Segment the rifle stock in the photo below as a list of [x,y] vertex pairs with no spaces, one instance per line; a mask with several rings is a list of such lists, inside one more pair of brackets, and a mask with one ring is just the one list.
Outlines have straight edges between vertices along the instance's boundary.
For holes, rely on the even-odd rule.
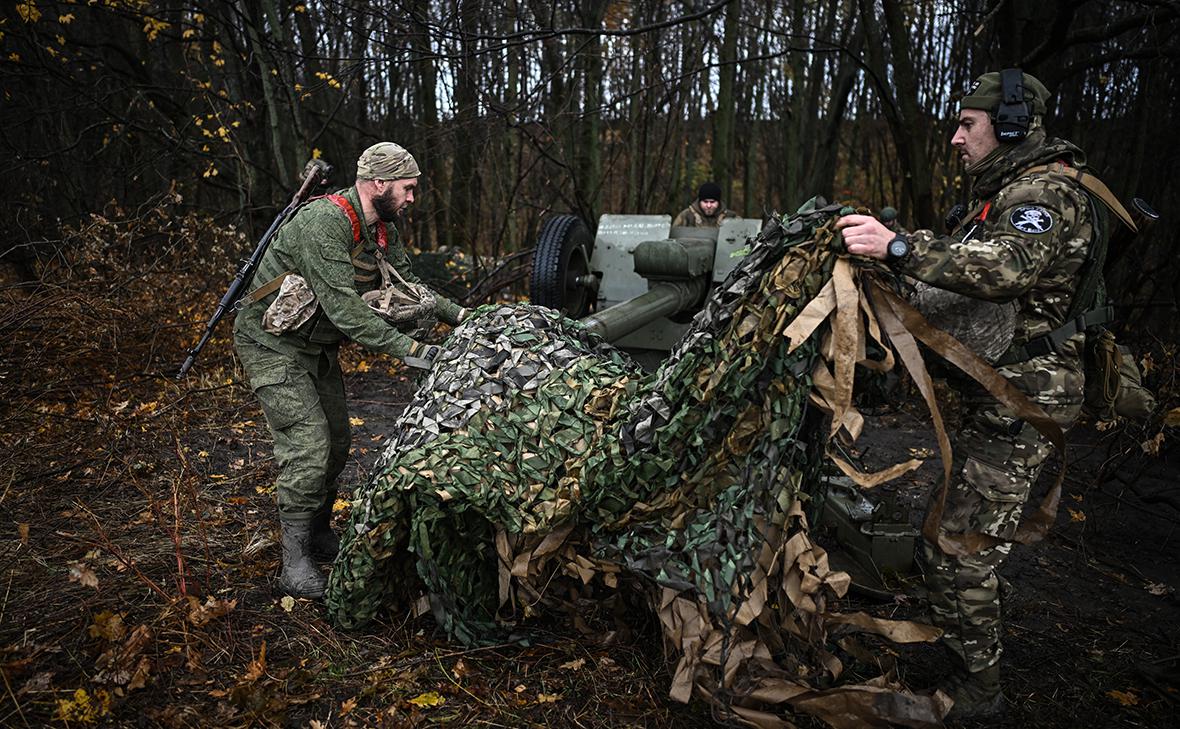
[[227,312],[234,307],[249,285],[257,268],[271,241],[281,226],[310,196],[313,191],[326,182],[332,167],[322,160],[312,158],[304,168],[304,177],[301,185],[288,204],[271,223],[251,255],[242,261],[231,284],[220,300],[215,311],[206,324],[203,334],[195,347],[189,351],[176,376],[177,380],[183,379],[192,367],[203,348],[211,337],[215,329]]

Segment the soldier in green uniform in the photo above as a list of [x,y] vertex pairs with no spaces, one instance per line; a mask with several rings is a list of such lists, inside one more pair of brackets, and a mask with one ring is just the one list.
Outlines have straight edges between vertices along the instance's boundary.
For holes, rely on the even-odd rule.
[[721,187],[713,181],[703,183],[699,188],[696,200],[677,215],[672,224],[673,227],[719,227],[723,220],[740,217],[735,211],[727,209],[721,200]]
[[[371,308],[361,296],[382,286],[384,276],[377,276],[382,259],[405,279],[419,285],[393,222],[413,200],[420,169],[411,155],[396,143],[384,142],[370,147],[358,158],[356,186],[308,203],[279,231],[261,261],[254,279],[258,288],[244,298],[234,326],[234,346],[263,410],[275,444],[275,457],[280,469],[276,487],[282,535],[281,590],[299,597],[321,597],[327,581],[314,562],[333,560],[340,544],[329,526],[336,493],[335,481],[345,464],[352,439],[338,355],[339,343],[346,337],[373,351],[391,354],[414,366],[427,367],[443,352],[435,345],[423,345],[400,332]],[[443,296],[434,296],[437,318],[456,325],[466,312]]]
[[[1083,403],[1083,332],[1066,320],[1092,246],[1105,251],[1107,211],[1077,180],[1076,170],[1086,168],[1082,151],[1068,141],[1047,137],[1041,123],[1049,93],[1038,79],[1018,71],[1005,71],[1009,88],[1015,88],[1028,108],[1022,137],[997,122],[1004,98],[1000,72],[982,75],[962,101],[958,128],[951,141],[970,175],[973,212],[948,236],[925,230],[899,235],[871,216],[848,215],[839,222],[848,251],[888,261],[898,271],[932,285],[978,299],[1016,303],[1014,355],[1001,358],[999,372],[1048,413],[1064,430],[1074,422]],[[963,424],[955,439],[954,477],[940,529],[946,534],[979,532],[1010,541],[1017,528],[1022,507],[1052,447],[1030,425],[1018,419],[980,389],[963,388]],[[945,632],[943,639],[957,670],[943,687],[955,701],[952,717],[988,716],[1004,710],[999,678],[1001,617],[997,569],[1012,547],[1009,541],[963,558],[946,554],[935,544],[923,545],[932,621]],[[1032,347],[1053,332],[1053,346]]]

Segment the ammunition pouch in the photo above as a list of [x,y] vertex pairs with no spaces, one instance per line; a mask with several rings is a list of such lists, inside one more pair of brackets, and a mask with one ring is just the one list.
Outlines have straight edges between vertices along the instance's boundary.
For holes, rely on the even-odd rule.
[[1156,400],[1150,391],[1143,387],[1141,375],[1135,359],[1127,347],[1118,345],[1111,331],[1103,329],[1097,334],[1088,337],[1085,361],[1085,408],[1102,420],[1113,420],[1117,416],[1140,422],[1147,420],[1156,408]]

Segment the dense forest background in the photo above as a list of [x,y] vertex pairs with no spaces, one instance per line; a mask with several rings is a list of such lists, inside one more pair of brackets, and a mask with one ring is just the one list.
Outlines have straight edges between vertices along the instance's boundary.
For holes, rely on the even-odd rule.
[[[1180,111],[1179,4],[1173,0],[1017,2],[1013,0],[611,1],[258,0],[250,2],[111,0],[80,2],[29,1],[11,4],[0,24],[0,54],[3,227],[8,233],[0,261],[26,266],[53,254],[59,225],[83,222],[94,212],[133,211],[165,198],[175,212],[198,210],[255,236],[288,197],[306,158],[320,155],[336,166],[335,183],[350,184],[357,153],[376,140],[392,139],[410,148],[424,168],[423,192],[406,225],[411,244],[425,250],[448,246],[488,259],[529,246],[545,214],[572,211],[592,221],[605,212],[672,213],[689,202],[698,183],[719,180],[731,207],[748,216],[792,209],[814,194],[898,208],[907,227],[939,227],[943,212],[962,197],[960,164],[949,148],[958,97],[979,72],[1017,64],[1037,75],[1058,95],[1046,119],[1050,131],[1084,147],[1100,176],[1124,199],[1141,194],[1164,214],[1165,223],[1128,250],[1115,250],[1111,286],[1129,321],[1176,329],[1174,281],[1180,280],[1171,217],[1178,199],[1172,121]],[[214,251],[209,263],[230,268],[239,250]]]

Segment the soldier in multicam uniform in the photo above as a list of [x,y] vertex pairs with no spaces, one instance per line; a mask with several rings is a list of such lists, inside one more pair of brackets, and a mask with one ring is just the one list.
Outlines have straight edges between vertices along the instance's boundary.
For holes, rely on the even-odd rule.
[[[971,194],[974,210],[954,232],[943,236],[927,230],[898,235],[870,216],[848,215],[839,222],[848,251],[888,261],[899,272],[938,287],[992,302],[1016,302],[1014,350],[1051,332],[1061,332],[1091,246],[1104,246],[1107,212],[1068,174],[1069,168],[1085,168],[1083,152],[1067,141],[1047,137],[1041,123],[1048,92],[1042,83],[1028,74],[1012,76],[1022,79],[1023,94],[1032,114],[1025,139],[1014,142],[1000,141],[992,124],[1002,99],[1000,73],[983,74],[962,101],[958,128],[951,142],[960,153],[972,182]],[[1051,448],[1032,426],[1018,419],[980,389],[963,389],[963,424],[955,439],[954,479],[947,499],[941,530],[945,534],[980,532],[1008,541],[968,556],[956,557],[927,542],[923,547],[932,620],[941,630],[957,671],[943,687],[955,701],[952,717],[987,716],[1004,710],[999,678],[1001,615],[997,569],[1008,554],[1026,499]],[[1048,352],[1031,358],[1001,358],[1000,372],[1065,429],[1075,421],[1083,402],[1083,333],[1075,329]],[[1065,163],[1054,172],[1046,163]]]
[[699,188],[696,200],[677,215],[672,224],[673,227],[719,227],[723,220],[739,217],[738,213],[726,208],[721,200],[721,187],[714,182],[704,182]]
[[[377,272],[383,259],[405,279],[419,285],[393,222],[413,200],[420,169],[411,155],[396,143],[384,142],[370,147],[358,158],[356,186],[308,203],[280,230],[259,264],[254,280],[266,282],[245,298],[234,325],[234,346],[263,410],[275,444],[275,456],[281,470],[276,485],[282,536],[281,589],[291,595],[319,598],[327,582],[314,562],[333,560],[340,544],[330,525],[338,477],[345,464],[352,440],[337,352],[345,336],[373,351],[391,354],[415,366],[429,366],[441,353],[437,346],[418,343],[379,316],[361,296],[382,284]],[[436,315],[446,322],[457,325],[466,311],[443,296],[434,296]],[[284,304],[288,299],[305,308],[306,314],[291,321]],[[300,285],[286,296],[292,280]]]

